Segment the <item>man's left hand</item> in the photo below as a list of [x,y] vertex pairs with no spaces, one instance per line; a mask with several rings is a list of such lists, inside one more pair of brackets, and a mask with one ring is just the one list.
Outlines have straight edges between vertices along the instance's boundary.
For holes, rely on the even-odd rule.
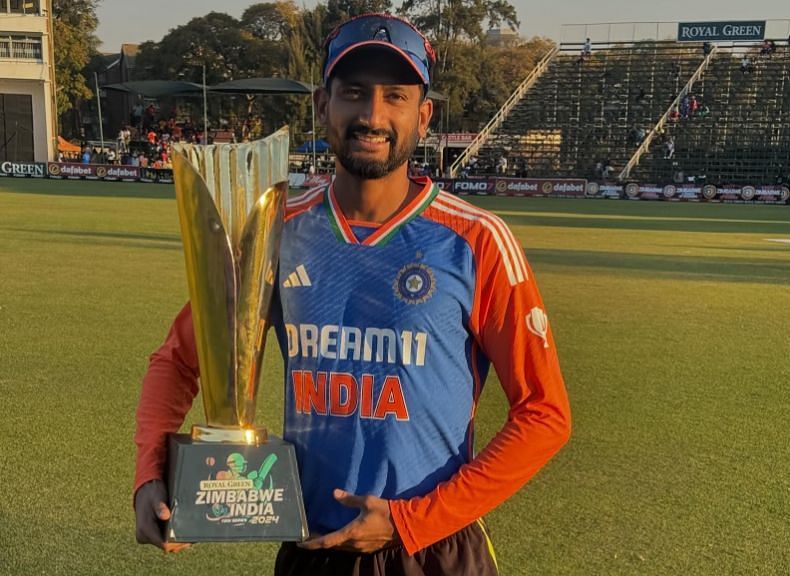
[[334,498],[344,506],[359,509],[359,515],[351,522],[337,531],[325,535],[312,537],[298,546],[310,550],[334,548],[352,552],[365,553],[373,552],[397,541],[398,536],[390,517],[389,505],[387,500],[373,496],[358,496],[336,488],[333,493]]

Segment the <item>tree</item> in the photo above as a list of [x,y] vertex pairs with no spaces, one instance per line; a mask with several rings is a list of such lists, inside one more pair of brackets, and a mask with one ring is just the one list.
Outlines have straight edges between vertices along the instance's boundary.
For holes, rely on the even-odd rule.
[[535,37],[516,46],[508,47],[496,47],[486,46],[482,53],[481,64],[479,72],[480,87],[470,95],[467,104],[469,112],[466,116],[468,129],[475,132],[490,119],[541,59],[555,44],[547,38]]
[[517,30],[519,23],[515,8],[505,0],[405,0],[398,12],[406,15],[425,33],[437,42],[462,38],[483,41],[485,23],[489,29],[504,24]]
[[263,45],[242,28],[240,22],[231,16],[223,13],[211,12],[205,16],[194,18],[186,24],[173,29],[159,42],[147,42],[142,44],[137,58],[136,73],[142,79],[154,79],[185,80],[202,83],[202,66],[206,67],[207,84],[212,84],[246,77],[270,75],[275,64]]
[[484,23],[490,28],[505,24],[517,30],[519,23],[515,8],[505,0],[405,0],[398,12],[408,17],[424,33],[430,38],[437,53],[437,75],[447,72],[450,49],[458,46],[458,41],[466,41],[481,46],[484,39]]
[[258,39],[274,42],[281,42],[288,38],[298,26],[301,18],[300,10],[293,0],[283,0],[279,1],[254,4],[248,7],[244,12],[241,18],[242,27]]
[[350,18],[363,14],[377,12],[388,12],[392,9],[392,4],[390,0],[327,0],[327,12],[324,24],[324,36],[332,31],[336,26]]
[[92,99],[92,91],[87,85],[83,70],[97,50],[98,42],[95,32],[98,22],[96,11],[97,0],[53,0],[54,61],[57,91],[57,112],[59,116],[75,107],[79,99]]
[[448,57],[445,69],[434,76],[433,88],[449,99],[443,104],[450,119],[450,131],[456,131],[470,129],[470,117],[477,118],[472,105],[474,95],[481,89],[481,66],[480,49],[469,42],[457,40],[449,44]]

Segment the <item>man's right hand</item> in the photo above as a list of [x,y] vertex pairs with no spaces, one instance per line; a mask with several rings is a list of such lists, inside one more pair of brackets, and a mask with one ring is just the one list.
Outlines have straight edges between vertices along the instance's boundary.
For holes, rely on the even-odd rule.
[[162,549],[166,552],[177,552],[191,545],[187,543],[169,543],[164,540],[164,524],[170,517],[171,513],[166,503],[167,497],[167,492],[164,482],[160,480],[152,480],[139,487],[135,495],[136,529],[136,539],[139,544],[152,544]]

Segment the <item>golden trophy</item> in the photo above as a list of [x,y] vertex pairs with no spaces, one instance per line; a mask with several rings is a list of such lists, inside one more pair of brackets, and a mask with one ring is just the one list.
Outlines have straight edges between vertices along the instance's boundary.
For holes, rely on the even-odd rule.
[[196,145],[182,144],[174,145],[173,170],[198,358],[206,425],[193,426],[191,434],[171,434],[168,445],[168,487],[172,515],[166,527],[167,541],[182,542],[258,540],[301,541],[308,533],[293,446],[255,426],[254,417],[270,308],[274,292],[288,183],[288,131],[286,127],[259,141],[241,144]]

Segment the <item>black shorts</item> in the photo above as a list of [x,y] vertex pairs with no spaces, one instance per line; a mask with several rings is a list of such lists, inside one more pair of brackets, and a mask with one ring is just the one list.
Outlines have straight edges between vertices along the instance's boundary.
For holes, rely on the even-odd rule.
[[452,535],[410,556],[402,546],[389,547],[370,554],[359,554],[335,550],[308,551],[300,548],[293,543],[284,543],[279,550],[275,566],[275,576],[498,576],[498,571],[493,547],[482,522],[476,522]]

